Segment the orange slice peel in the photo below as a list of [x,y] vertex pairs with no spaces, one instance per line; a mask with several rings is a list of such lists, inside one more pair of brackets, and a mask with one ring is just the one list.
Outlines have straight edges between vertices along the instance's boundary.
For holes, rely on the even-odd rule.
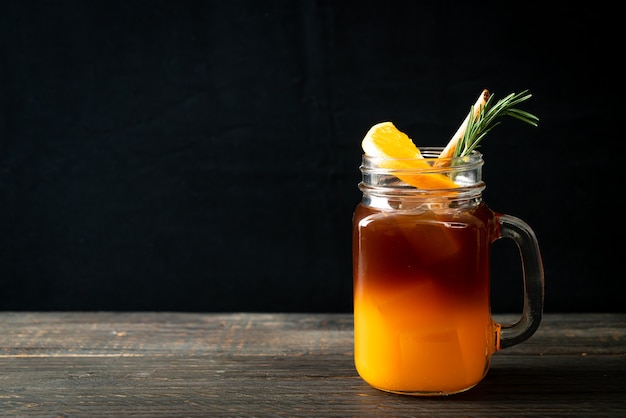
[[[419,149],[405,133],[397,129],[392,122],[381,122],[371,127],[362,141],[362,148],[365,154],[372,157],[381,159],[380,165],[387,169],[398,171],[397,177],[404,182],[422,190],[447,189],[459,187],[447,176],[433,171],[433,166],[422,155]],[[419,171],[426,171],[421,174],[414,174]]]

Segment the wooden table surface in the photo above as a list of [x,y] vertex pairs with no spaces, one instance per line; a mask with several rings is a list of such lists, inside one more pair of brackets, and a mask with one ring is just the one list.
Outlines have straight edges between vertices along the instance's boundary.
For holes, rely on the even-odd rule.
[[[433,398],[413,397],[390,394],[371,388],[357,375],[353,363],[352,315],[346,314],[234,314],[67,312],[62,313],[0,312],[0,417],[301,417],[584,417],[626,417],[626,314],[546,314],[537,333],[524,343],[498,352],[493,356],[490,372],[478,386],[463,394]],[[495,317],[509,323],[512,316]]]

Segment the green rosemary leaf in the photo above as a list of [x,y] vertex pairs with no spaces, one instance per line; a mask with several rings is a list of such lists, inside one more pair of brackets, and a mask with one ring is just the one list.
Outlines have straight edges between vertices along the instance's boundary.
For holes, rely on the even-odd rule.
[[482,110],[476,118],[470,116],[474,114],[474,106],[471,106],[467,125],[463,136],[456,146],[454,153],[454,157],[459,157],[466,156],[479,146],[480,141],[496,126],[501,123],[498,119],[503,116],[509,116],[536,127],[540,118],[528,112],[514,107],[532,97],[527,89],[519,93],[512,93],[501,99],[494,104],[494,95],[490,95],[485,104]]

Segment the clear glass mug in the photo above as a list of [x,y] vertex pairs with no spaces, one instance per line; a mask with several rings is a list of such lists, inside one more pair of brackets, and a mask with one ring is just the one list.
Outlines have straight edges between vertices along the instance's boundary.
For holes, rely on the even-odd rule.
[[[437,160],[441,148],[427,148],[421,150],[429,165],[419,169],[389,169],[385,160],[364,155],[361,167],[362,179],[359,187],[363,195],[353,215],[354,322],[354,362],[359,375],[373,387],[390,392],[413,395],[447,395],[466,391],[480,382],[488,372],[491,355],[501,349],[521,343],[534,334],[541,321],[544,295],[544,274],[538,243],[532,228],[519,218],[491,211],[481,197],[486,184],[481,180],[483,162],[482,154],[476,151],[467,157]],[[501,237],[513,240],[519,249],[524,285],[524,304],[520,319],[512,325],[499,324],[491,317],[490,296],[490,246]],[[446,175],[459,185],[455,188],[432,190],[417,189],[400,179],[432,174]]]

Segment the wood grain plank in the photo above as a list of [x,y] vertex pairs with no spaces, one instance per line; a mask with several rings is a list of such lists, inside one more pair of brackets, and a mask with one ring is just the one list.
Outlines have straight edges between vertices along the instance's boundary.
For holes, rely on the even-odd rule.
[[358,377],[352,360],[352,323],[350,315],[314,314],[195,314],[170,313],[0,313],[0,417],[110,417],[114,416],[185,417],[267,416],[280,417],[417,417],[421,416],[470,417],[552,416],[557,417],[626,417],[626,315],[547,315],[538,333],[525,343],[494,354],[490,372],[478,386],[463,394],[442,398],[414,398],[385,393],[371,388]]

